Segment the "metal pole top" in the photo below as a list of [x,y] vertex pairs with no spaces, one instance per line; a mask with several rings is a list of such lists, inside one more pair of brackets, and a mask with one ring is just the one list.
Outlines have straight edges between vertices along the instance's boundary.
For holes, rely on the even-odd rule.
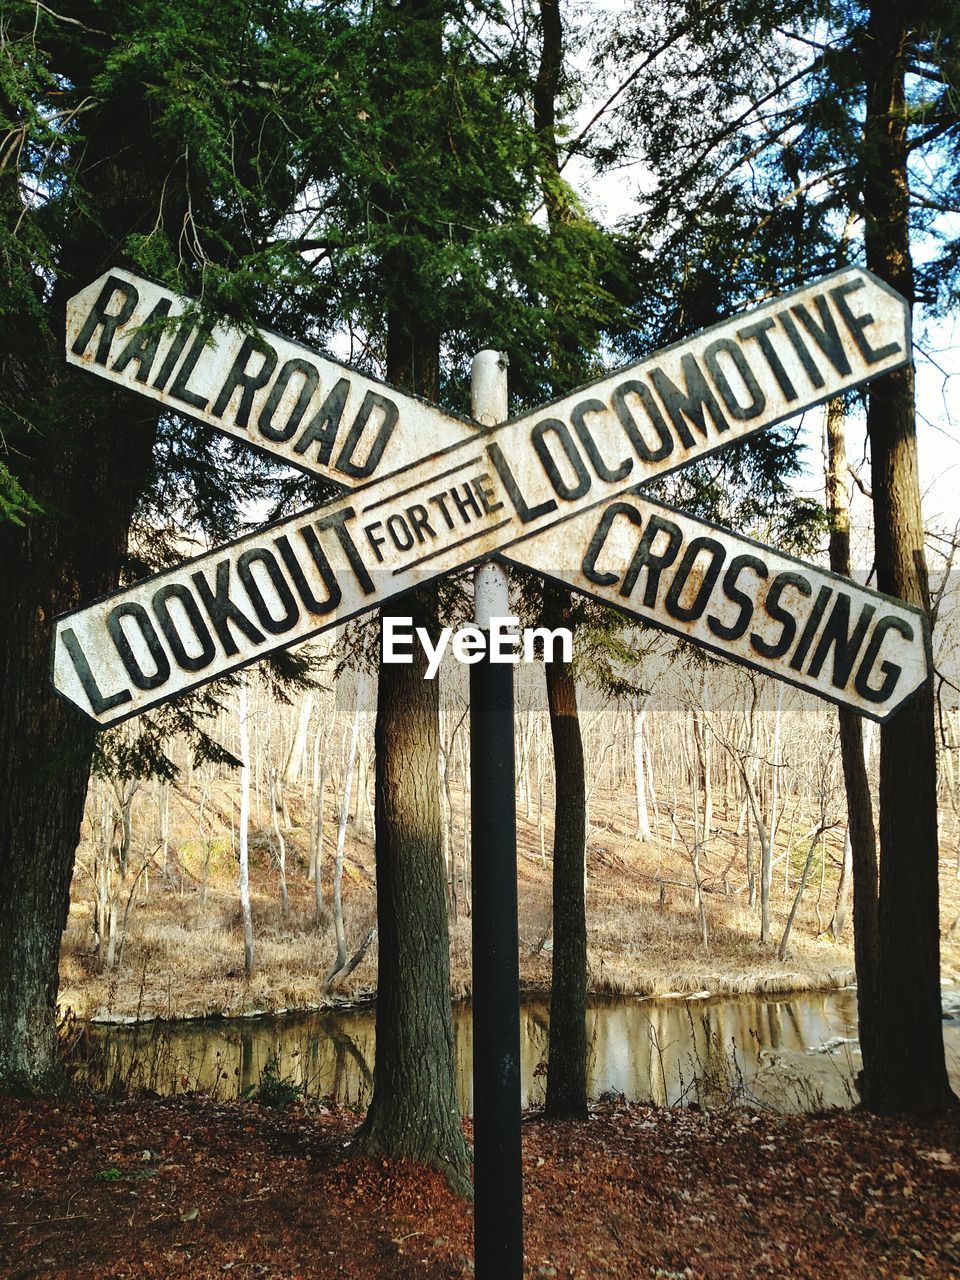
[[[474,356],[471,367],[472,410],[474,419],[485,426],[492,426],[508,418],[508,358],[506,354],[492,349],[484,349]],[[478,567],[475,573],[475,623],[482,628],[488,629],[492,617],[509,616],[508,574],[505,567],[495,562],[488,562]]]
[[488,427],[504,421],[508,418],[508,388],[506,371],[509,363],[506,353],[486,348],[475,355],[471,367],[472,410],[474,419]]

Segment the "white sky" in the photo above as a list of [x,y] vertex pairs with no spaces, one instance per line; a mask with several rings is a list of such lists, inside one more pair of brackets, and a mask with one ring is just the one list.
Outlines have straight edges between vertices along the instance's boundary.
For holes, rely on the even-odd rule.
[[[921,312],[915,317],[918,459],[925,522],[929,528],[952,532],[960,525],[960,313],[929,324]],[[644,172],[638,164],[598,178],[583,161],[575,157],[566,167],[564,175],[581,195],[593,217],[610,226],[635,209],[636,196],[644,184]],[[797,480],[797,488],[807,495],[823,498],[822,409],[809,413],[802,432],[806,440],[806,474]],[[847,449],[851,464],[863,463],[865,428],[862,420],[849,422]],[[571,121],[573,136],[592,117],[598,103],[587,99]],[[960,218],[948,215],[936,218],[936,229],[942,235],[960,236]],[[869,501],[854,489],[853,516],[869,523]],[[611,16],[634,5],[638,0],[606,0],[602,10]],[[589,41],[575,57],[585,75],[585,84],[596,83],[586,65]],[[933,250],[933,238],[925,244],[915,246],[915,256],[919,261]],[[864,482],[869,484],[869,463],[858,467]],[[936,153],[925,158],[924,164],[936,169]],[[602,101],[611,86],[603,86],[598,98]],[[596,21],[597,13],[592,7],[584,11]]]
[[[920,311],[915,322],[915,360],[917,376],[917,417],[918,461],[926,527],[952,533],[960,523],[960,312],[941,320],[928,321]],[[586,165],[570,163],[566,176],[580,192],[589,192],[589,211],[600,221],[611,224],[630,212],[641,174],[624,171],[598,179]],[[801,433],[805,443],[805,474],[796,480],[797,490],[822,501],[823,487],[822,436],[822,409],[816,409],[807,414]],[[847,441],[848,459],[869,486],[869,462],[864,460],[865,426],[862,417],[849,420]],[[854,520],[869,524],[869,501],[855,488],[851,497]],[[866,562],[854,567],[869,567],[869,542],[864,539],[862,555]]]

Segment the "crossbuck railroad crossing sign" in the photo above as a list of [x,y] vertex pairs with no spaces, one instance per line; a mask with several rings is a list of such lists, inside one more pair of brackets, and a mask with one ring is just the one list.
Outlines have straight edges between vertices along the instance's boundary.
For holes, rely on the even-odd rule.
[[103,728],[391,601],[413,588],[496,554],[710,649],[881,721],[893,714],[930,676],[928,621],[921,610],[639,495],[636,487],[911,361],[909,310],[906,301],[863,268],[846,268],[707,329],[514,420],[485,430],[277,334],[199,323],[195,307],[160,286],[121,270],[112,271],[69,300],[67,360],[344,487],[348,492],[61,616],[55,623],[52,664],[54,687]]

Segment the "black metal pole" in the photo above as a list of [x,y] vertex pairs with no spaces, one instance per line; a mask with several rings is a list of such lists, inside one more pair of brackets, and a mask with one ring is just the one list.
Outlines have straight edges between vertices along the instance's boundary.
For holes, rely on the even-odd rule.
[[[518,925],[514,742],[514,694],[513,665],[491,662],[486,654],[470,672],[473,1054],[475,1280],[522,1280],[523,1264]],[[487,426],[507,417],[506,359],[499,352],[483,351],[473,360],[473,415]],[[489,632],[490,618],[509,616],[508,577],[502,565],[482,565],[475,574],[475,623]]]
[[486,657],[471,668],[471,774],[473,997],[473,1072],[475,1172],[475,1280],[521,1280],[523,1267],[518,929],[514,774],[513,666],[490,663]]

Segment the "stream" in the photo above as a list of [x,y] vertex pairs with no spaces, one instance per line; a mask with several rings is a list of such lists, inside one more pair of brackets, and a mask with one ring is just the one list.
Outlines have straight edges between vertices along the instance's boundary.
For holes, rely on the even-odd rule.
[[[811,1111],[827,1106],[850,1106],[858,1098],[852,1082],[860,1066],[856,1021],[856,990],[850,988],[785,996],[740,996],[716,998],[592,998],[588,1012],[589,1086],[593,1100],[616,1094],[632,1101],[713,1106],[736,1100],[782,1111]],[[369,1006],[306,1014],[266,1015],[236,1019],[90,1026],[78,1055],[79,1073],[94,1089],[145,1088],[164,1095],[200,1089],[225,1099],[252,1094],[269,1075],[300,1085],[308,1096],[364,1108],[371,1094],[375,1030],[375,1010]],[[548,1009],[546,1000],[528,999],[521,1007],[521,1077],[524,1108],[541,1104],[544,1096]],[[462,1111],[471,1113],[472,1032],[469,1003],[454,1007],[458,1089]],[[948,1068],[955,1088],[960,1087],[960,987],[943,991],[944,1029]]]

